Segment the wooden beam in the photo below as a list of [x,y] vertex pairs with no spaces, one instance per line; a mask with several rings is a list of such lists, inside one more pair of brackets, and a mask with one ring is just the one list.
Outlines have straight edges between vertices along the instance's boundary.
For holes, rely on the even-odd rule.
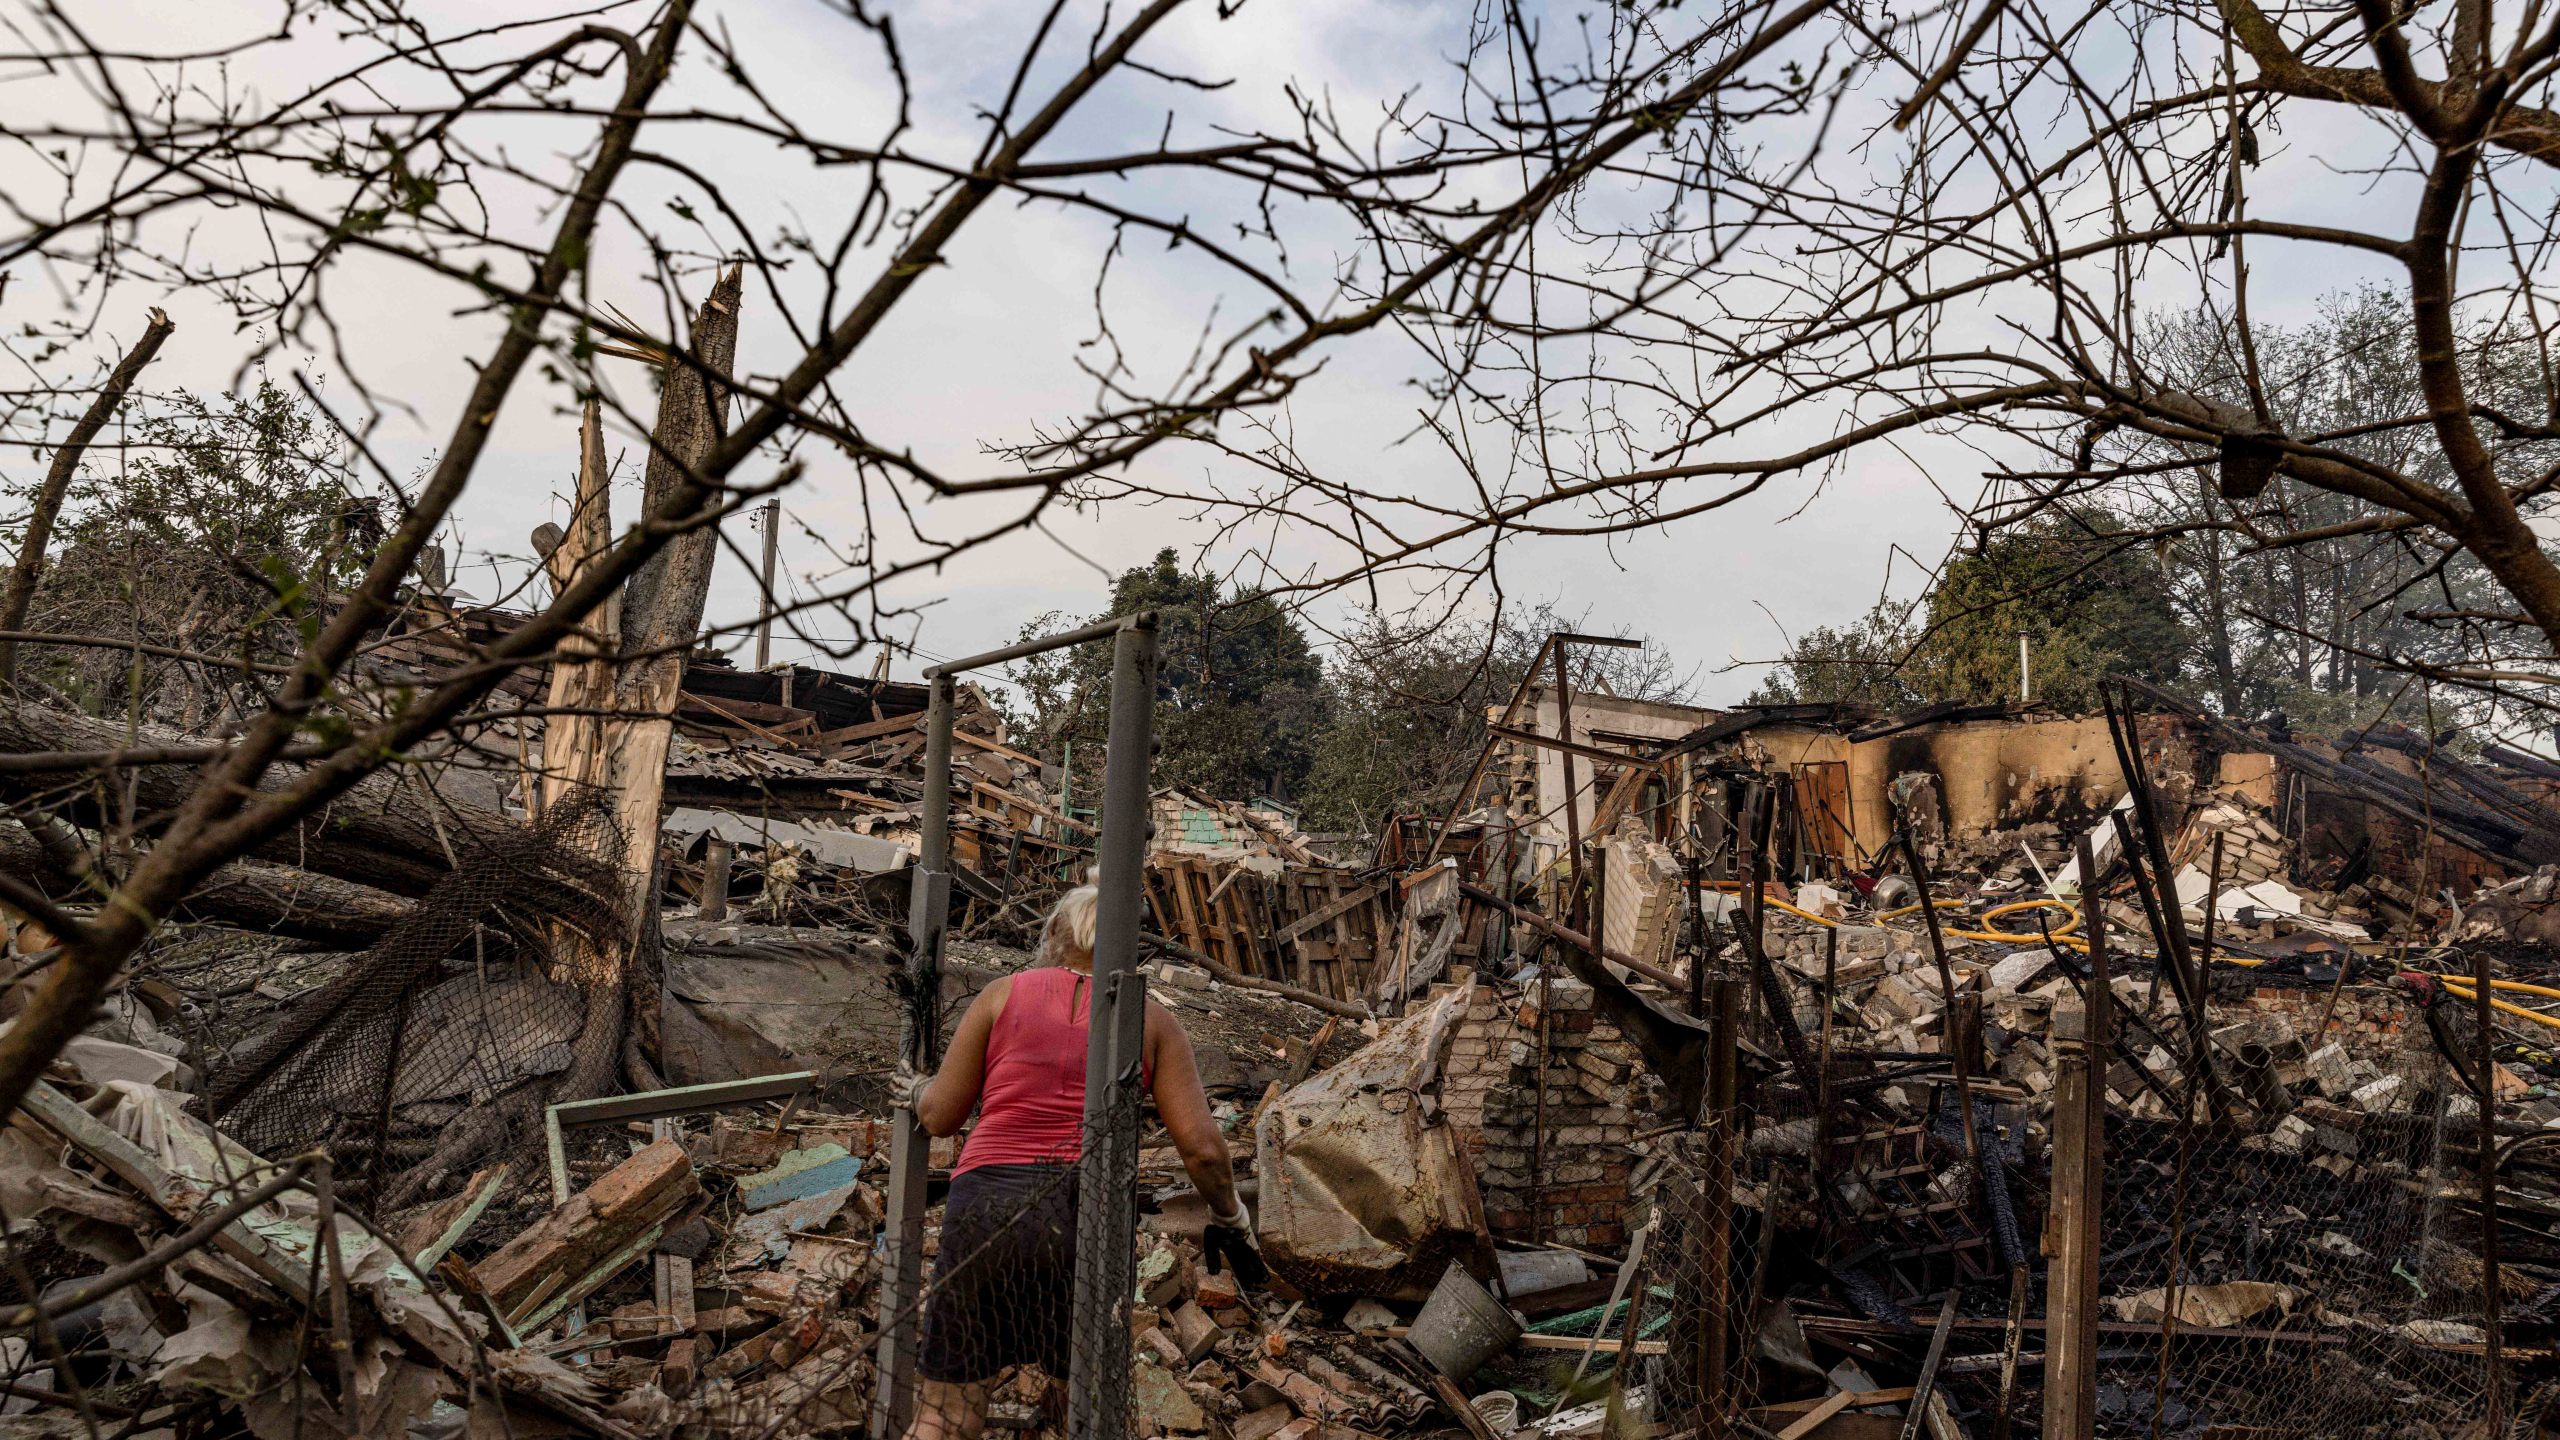
[[955,727],[952,738],[955,742],[1036,767],[1041,763],[1034,757],[984,737],[975,735]]
[[1914,1387],[1913,1402],[1908,1408],[1900,1440],[1915,1440],[1936,1396],[1935,1388],[1939,1367],[1943,1360],[1961,1292],[1960,1285],[1950,1284]]
[[415,1220],[400,1238],[404,1249],[413,1252],[414,1266],[421,1274],[432,1270],[473,1225],[496,1197],[511,1168],[502,1162],[491,1169],[474,1174],[461,1192],[434,1206]]
[[473,1267],[478,1283],[509,1315],[510,1322],[522,1331],[540,1322],[521,1318],[534,1312],[549,1292],[560,1296],[553,1310],[574,1302],[611,1274],[596,1276],[599,1259],[620,1268],[615,1258],[646,1252],[630,1250],[636,1239],[656,1228],[661,1234],[670,1217],[700,1193],[686,1151],[674,1141],[660,1141],[640,1150]]
[[[1538,1334],[1523,1334],[1514,1343],[1513,1348],[1547,1352],[1580,1352],[1592,1346],[1592,1337]],[[1663,1340],[1636,1340],[1632,1350],[1638,1356],[1660,1356],[1668,1353],[1668,1342]],[[1401,1337],[1408,1333],[1409,1327],[1399,1325],[1358,1332],[1363,1335]]]
[[1280,943],[1286,944],[1319,926],[1347,914],[1380,894],[1387,882],[1380,879],[1346,896],[1336,899],[1322,908],[1292,923],[1280,931],[1277,937]]
[[1848,1407],[1856,1397],[1854,1392],[1840,1390],[1827,1397],[1811,1410],[1777,1433],[1776,1440],[1801,1440],[1832,1417]]
[[1765,1414],[1801,1414],[1827,1405],[1845,1396],[1848,1408],[1864,1408],[1905,1402],[1913,1396],[1913,1387],[1901,1386],[1854,1392],[1838,1392],[1831,1396],[1778,1402],[1756,1407]]
[[1625,752],[1609,750],[1505,726],[1488,726],[1488,733],[1495,738],[1555,750],[1598,763],[1652,770],[1660,769],[1660,762]]
[[2054,1009],[2050,1040],[2055,1065],[2051,1199],[2043,1248],[2049,1260],[2047,1368],[2042,1434],[2056,1436],[2091,1435],[2096,1415],[2099,1282],[2099,1244],[2103,1183],[2103,1068],[2092,1064],[2084,1011],[2064,1003]]
[[[62,1092],[40,1079],[32,1085],[22,1106],[25,1112],[139,1191],[175,1220],[193,1219],[200,1204],[212,1194],[196,1178],[174,1174],[129,1139],[86,1112]],[[290,1303],[300,1306],[311,1304],[307,1267],[294,1261],[243,1222],[236,1221],[215,1234],[213,1244],[283,1292]]]
[[917,729],[923,723],[925,711],[918,711],[910,714],[872,721],[820,732],[806,741],[805,749],[831,749]]

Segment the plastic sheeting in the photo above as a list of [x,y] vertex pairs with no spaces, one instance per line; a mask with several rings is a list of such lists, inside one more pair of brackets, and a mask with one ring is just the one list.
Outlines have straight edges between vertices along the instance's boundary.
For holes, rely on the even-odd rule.
[[1453,1259],[1483,1278],[1491,1274],[1490,1246],[1473,1172],[1442,1110],[1438,1093],[1442,1059],[1468,1009],[1471,985],[1443,993],[1347,1060],[1278,1097],[1265,1111],[1257,1131],[1262,1251],[1275,1272],[1309,1296],[1368,1295],[1421,1300]]

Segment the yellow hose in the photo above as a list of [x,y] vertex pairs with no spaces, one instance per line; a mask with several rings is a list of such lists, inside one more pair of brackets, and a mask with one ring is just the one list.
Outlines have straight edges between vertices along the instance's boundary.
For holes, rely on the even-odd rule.
[[[2048,907],[2064,910],[2068,919],[2050,932],[2054,942],[2086,954],[2087,942],[2072,933],[2081,921],[2077,911],[2062,901],[2044,898],[2000,905],[1984,913],[1985,923],[2001,915]],[[1947,929],[1943,933],[1953,938],[2013,944],[2042,944],[2046,937],[2036,933],[2017,933],[1987,928],[1983,929]],[[1839,922],[1773,898],[1767,904],[1827,927],[1837,927]],[[1918,912],[1921,907],[1916,904],[1878,913],[1873,919],[1883,921]],[[1942,899],[1934,901],[1935,908],[1961,910],[1967,907],[1963,901]]]
[[[2492,979],[2490,983],[2493,990],[2530,994],[2551,998],[2560,999],[2560,988],[2509,980]],[[2473,976],[2460,974],[2446,973],[2436,977],[2450,985],[2469,989],[2476,988]]]
[[[2560,1029],[2560,1018],[2497,998],[2493,994],[2489,1002],[2493,1009],[2534,1021],[2550,1028]],[[2437,974],[2436,978],[2450,995],[2467,1003],[2476,1003],[2476,988],[2467,988],[2458,982],[2471,978]],[[2518,987],[2520,982],[2493,981],[2493,988]],[[2525,989],[2547,992],[2547,987],[2521,986]]]

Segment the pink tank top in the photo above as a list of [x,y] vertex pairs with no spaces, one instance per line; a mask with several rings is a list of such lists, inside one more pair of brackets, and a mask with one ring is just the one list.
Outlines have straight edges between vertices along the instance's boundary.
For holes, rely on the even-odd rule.
[[1091,1002],[1094,985],[1088,974],[1051,966],[1016,973],[988,1039],[977,1121],[964,1143],[954,1174],[987,1165],[1075,1162],[1080,1159]]

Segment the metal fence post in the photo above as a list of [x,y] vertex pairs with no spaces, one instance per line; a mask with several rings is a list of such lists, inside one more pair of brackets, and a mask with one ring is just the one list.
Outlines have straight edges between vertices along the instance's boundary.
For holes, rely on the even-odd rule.
[[[876,1389],[869,1423],[873,1440],[899,1440],[912,1420],[922,1271],[930,1138],[902,1095],[893,1110]],[[939,1056],[940,964],[950,901],[949,790],[956,681],[945,674],[930,679],[924,792],[917,864],[912,872],[906,976],[909,1003],[902,1031],[902,1058],[929,1073]]]
[[1143,891],[1142,868],[1149,838],[1152,719],[1156,672],[1155,616],[1131,617],[1116,639],[1098,857],[1100,869],[1093,970],[1096,1012],[1090,1029],[1073,1303],[1068,1429],[1069,1440],[1124,1440],[1129,1431],[1130,1337],[1128,1314],[1135,1281],[1136,1114],[1146,989],[1136,969]]
[[[1730,1332],[1733,1179],[1741,1126],[1738,1050],[1743,984],[1737,977],[1718,975],[1712,982],[1707,1091],[1707,1145],[1701,1158],[1700,1217],[1697,1239],[1703,1321],[1695,1384],[1700,1411],[1718,1425],[1726,1418]],[[1817,1166],[1828,1160],[1817,1154]]]

